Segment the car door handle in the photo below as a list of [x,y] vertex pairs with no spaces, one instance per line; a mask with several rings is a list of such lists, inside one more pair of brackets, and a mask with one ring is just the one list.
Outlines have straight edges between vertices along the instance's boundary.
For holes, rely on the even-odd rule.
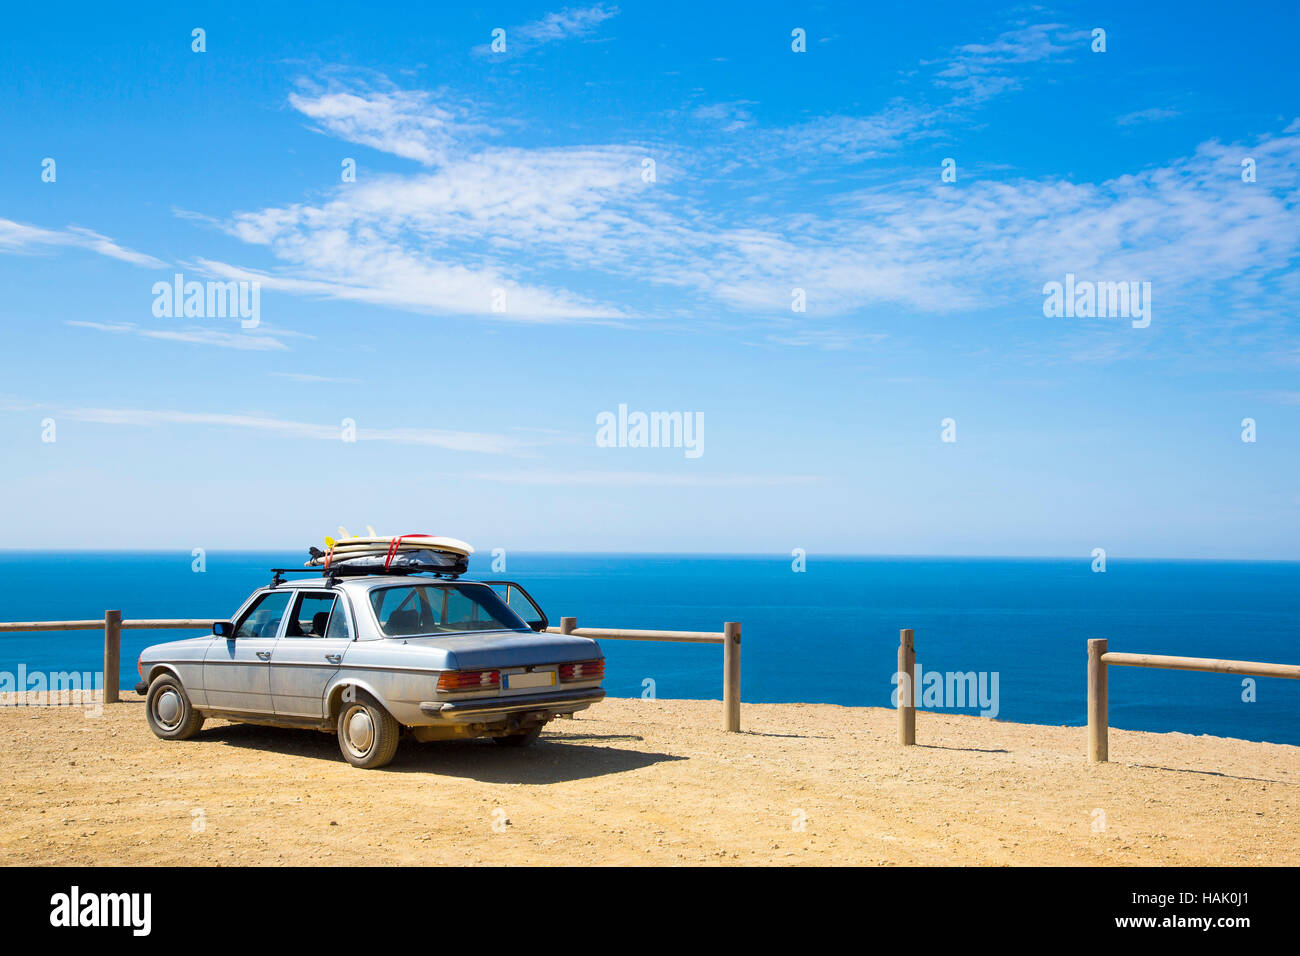
[[325,658],[328,662],[336,664],[340,663],[342,658],[342,654],[335,654],[326,654]]
[[269,661],[272,655],[272,651],[257,651],[256,656],[260,659],[264,661]]

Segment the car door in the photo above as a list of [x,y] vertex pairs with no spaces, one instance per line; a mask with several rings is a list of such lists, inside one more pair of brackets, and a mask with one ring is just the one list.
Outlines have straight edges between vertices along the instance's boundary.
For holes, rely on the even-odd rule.
[[323,717],[325,713],[324,695],[326,688],[338,670],[354,634],[346,597],[340,592],[301,589],[294,600],[282,635],[276,644],[270,666],[272,704],[277,715],[304,717]]
[[203,665],[204,685],[208,708],[224,710],[268,714],[273,713],[270,683],[270,662],[293,592],[289,589],[261,591],[234,624],[232,634],[225,639],[217,638],[210,645]]
[[511,610],[515,612],[534,631],[544,631],[548,625],[548,618],[537,602],[518,583],[507,581],[486,581],[482,582],[493,588]]

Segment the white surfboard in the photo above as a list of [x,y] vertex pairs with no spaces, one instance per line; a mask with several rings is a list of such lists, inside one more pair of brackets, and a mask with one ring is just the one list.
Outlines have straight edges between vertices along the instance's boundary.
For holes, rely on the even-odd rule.
[[474,553],[473,547],[462,540],[444,536],[423,535],[353,537],[337,541],[334,547],[336,553],[345,550],[384,550],[395,545],[399,548],[425,548],[448,551],[469,555]]
[[363,553],[383,553],[393,546],[397,538],[402,538],[396,545],[397,550],[416,550],[423,549],[436,550],[468,556],[474,554],[474,548],[462,540],[444,536],[422,535],[410,535],[408,536],[383,536],[353,537],[340,540],[334,544],[333,551],[335,555]]

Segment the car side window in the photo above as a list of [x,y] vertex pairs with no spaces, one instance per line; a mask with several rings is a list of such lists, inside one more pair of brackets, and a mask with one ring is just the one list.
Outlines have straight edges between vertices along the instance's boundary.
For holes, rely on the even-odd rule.
[[334,593],[304,591],[299,593],[295,600],[293,612],[289,620],[286,637],[324,638],[336,600]]
[[339,595],[333,606],[326,633],[326,638],[351,640],[352,637],[346,601],[343,597]]
[[240,638],[262,637],[273,638],[277,635],[281,620],[292,596],[286,591],[276,591],[263,594],[242,619],[235,631],[235,637]]
[[545,614],[532,598],[517,585],[512,582],[487,582],[505,602],[511,611],[515,612],[521,619],[534,629],[544,626],[547,622]]

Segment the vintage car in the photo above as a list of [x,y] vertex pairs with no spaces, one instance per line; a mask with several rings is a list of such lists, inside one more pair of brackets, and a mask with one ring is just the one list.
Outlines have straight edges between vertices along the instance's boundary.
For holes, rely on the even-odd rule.
[[596,640],[546,632],[547,617],[522,587],[512,582],[478,582],[416,573],[335,575],[285,581],[278,571],[271,584],[254,592],[230,621],[214,622],[212,635],[153,645],[140,654],[137,692],[146,695],[146,720],[157,737],[177,741],[195,736],[207,717],[335,732],[344,758],[356,767],[377,768],[393,760],[400,735],[422,741],[488,736],[507,746],[526,746],[557,715],[570,715],[603,699],[604,658]]

